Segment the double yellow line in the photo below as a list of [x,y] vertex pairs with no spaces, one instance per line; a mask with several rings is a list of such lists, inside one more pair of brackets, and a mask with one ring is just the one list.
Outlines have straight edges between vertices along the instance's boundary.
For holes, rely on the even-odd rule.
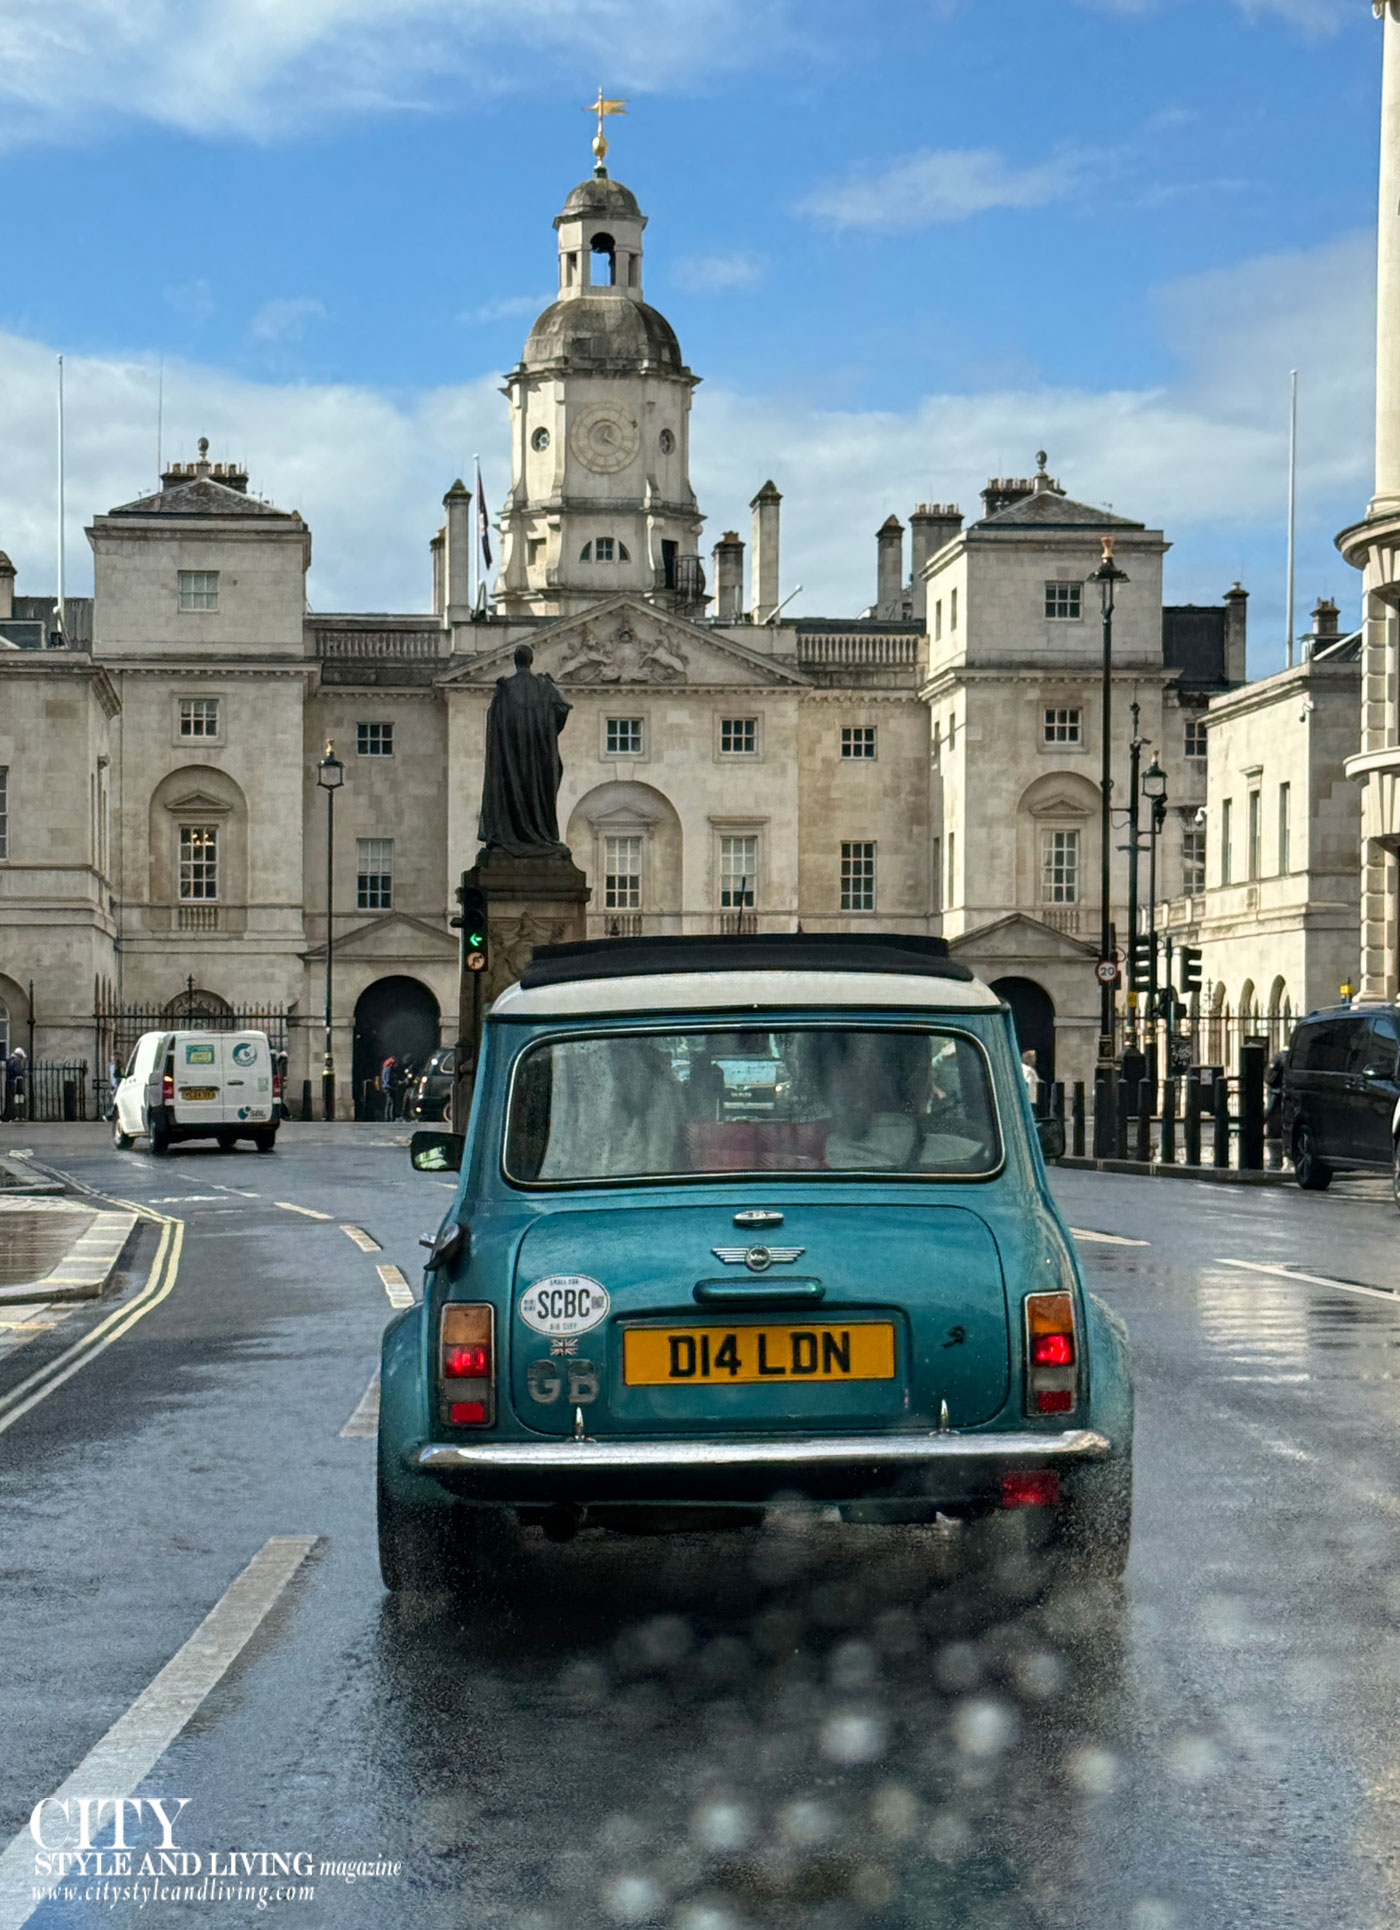
[[166,1216],[133,1202],[115,1200],[112,1204],[130,1209],[161,1227],[156,1253],[142,1288],[132,1300],[117,1308],[79,1340],[0,1397],[0,1434],[5,1431],[112,1345],[171,1294],[176,1281],[186,1222]]

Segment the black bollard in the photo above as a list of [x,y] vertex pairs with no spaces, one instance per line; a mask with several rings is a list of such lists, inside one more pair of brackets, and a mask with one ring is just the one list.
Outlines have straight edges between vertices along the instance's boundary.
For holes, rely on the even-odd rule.
[[1074,1157],[1081,1158],[1085,1156],[1086,1140],[1086,1086],[1084,1081],[1077,1081],[1073,1083],[1071,1119],[1072,1127],[1072,1152]]
[[1104,1067],[1096,1071],[1094,1081],[1093,1152],[1096,1159],[1112,1157],[1115,1141],[1116,1081],[1113,1068]]
[[1162,1104],[1162,1112],[1159,1159],[1162,1163],[1174,1165],[1176,1160],[1177,1079],[1173,1076],[1164,1081]]
[[1266,1047],[1263,1041],[1251,1040],[1243,1043],[1240,1052],[1240,1129],[1239,1162],[1241,1170],[1262,1171],[1264,1164],[1264,1078],[1266,1066]]
[[1212,1083],[1213,1139],[1213,1165],[1217,1168],[1228,1168],[1230,1161],[1230,1131],[1231,1125],[1228,1081],[1222,1068],[1217,1068],[1217,1075]]
[[1185,1108],[1183,1117],[1185,1162],[1188,1166],[1199,1166],[1201,1162],[1201,1092],[1199,1070],[1193,1069],[1187,1072],[1185,1088]]
[[1152,1125],[1155,1095],[1153,1083],[1144,1077],[1137,1085],[1137,1112],[1135,1157],[1139,1162],[1150,1164],[1152,1159]]
[[303,1079],[302,1088],[300,1118],[304,1121],[309,1121],[313,1118],[312,1085],[311,1079]]
[[1128,1158],[1130,1127],[1136,1101],[1136,1083],[1131,1083],[1124,1078],[1118,1081],[1115,1147],[1115,1156],[1122,1161]]
[[1059,1119],[1063,1121],[1065,1117],[1065,1084],[1057,1081],[1051,1083],[1049,1090],[1049,1113],[1051,1117]]

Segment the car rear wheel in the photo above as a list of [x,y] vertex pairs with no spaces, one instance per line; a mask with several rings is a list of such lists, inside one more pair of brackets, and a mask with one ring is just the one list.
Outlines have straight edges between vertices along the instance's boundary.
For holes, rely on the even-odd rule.
[[221,1153],[232,1153],[235,1149],[235,1135],[227,1133],[222,1133],[216,1136],[218,1149]]
[[123,1131],[119,1118],[114,1117],[113,1126],[113,1142],[116,1149],[123,1150],[129,1150],[133,1144],[133,1136]]
[[253,1135],[253,1141],[257,1152],[261,1154],[270,1153],[275,1150],[276,1138],[276,1130],[258,1130]]
[[1305,1123],[1295,1128],[1293,1154],[1297,1183],[1303,1190],[1320,1191],[1330,1186],[1334,1171],[1320,1159],[1313,1129]]
[[170,1140],[168,1128],[162,1119],[152,1118],[149,1125],[149,1137],[151,1154],[164,1157],[170,1150]]

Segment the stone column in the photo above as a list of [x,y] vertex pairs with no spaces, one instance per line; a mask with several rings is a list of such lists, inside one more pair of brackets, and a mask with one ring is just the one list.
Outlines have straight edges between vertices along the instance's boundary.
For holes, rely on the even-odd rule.
[[774,611],[780,602],[779,575],[779,524],[781,497],[773,482],[768,480],[749,504],[753,512],[752,577],[750,602],[754,623],[763,624]]
[[511,857],[498,851],[480,853],[478,863],[467,876],[469,883],[481,887],[488,900],[489,964],[483,998],[487,1006],[500,992],[518,981],[536,946],[578,941],[586,937],[586,911],[590,893],[585,874],[567,857]]

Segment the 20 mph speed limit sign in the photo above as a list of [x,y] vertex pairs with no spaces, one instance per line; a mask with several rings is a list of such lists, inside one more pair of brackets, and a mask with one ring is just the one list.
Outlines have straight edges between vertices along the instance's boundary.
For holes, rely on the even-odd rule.
[[1114,984],[1119,976],[1119,965],[1114,959],[1103,959],[1096,964],[1096,976],[1099,983],[1106,986]]

